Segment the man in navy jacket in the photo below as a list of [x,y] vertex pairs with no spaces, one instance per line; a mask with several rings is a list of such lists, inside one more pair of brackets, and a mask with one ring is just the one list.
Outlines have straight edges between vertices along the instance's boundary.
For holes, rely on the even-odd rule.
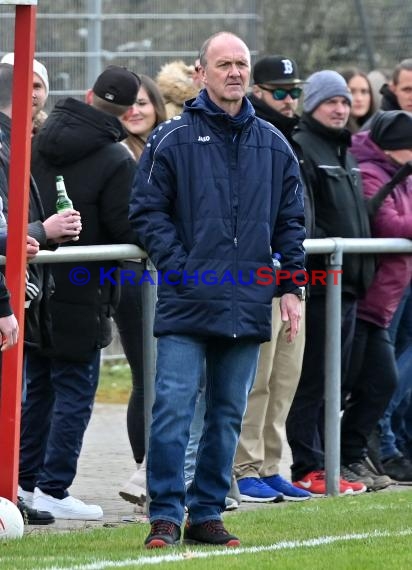
[[[151,531],[145,542],[148,549],[179,543],[185,503],[189,513],[184,535],[185,542],[238,546],[240,541],[224,529],[221,518],[230,484],[232,466],[248,394],[254,380],[260,343],[269,339],[271,332],[271,304],[275,289],[272,254],[280,252],[284,268],[291,275],[282,282],[282,319],[290,321],[289,339],[294,338],[299,328],[301,309],[297,286],[292,279],[294,271],[303,270],[304,254],[302,243],[305,237],[302,190],[297,160],[283,135],[269,124],[258,119],[245,95],[250,75],[250,53],[243,41],[232,33],[220,32],[207,39],[200,51],[201,74],[205,87],[196,99],[186,102],[183,114],[165,122],[154,131],[141,158],[134,183],[129,217],[139,239],[160,272],[160,281],[154,331],[158,338],[156,392],[148,455],[148,488],[151,500],[150,508]],[[206,410],[203,434],[200,441],[194,478],[186,497],[183,468],[190,427],[204,361],[207,369]]]

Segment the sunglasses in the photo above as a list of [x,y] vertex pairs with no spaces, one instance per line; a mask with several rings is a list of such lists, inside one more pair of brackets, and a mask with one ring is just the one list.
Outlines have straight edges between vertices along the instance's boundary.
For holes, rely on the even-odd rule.
[[273,89],[261,86],[260,87],[261,89],[272,93],[272,98],[279,101],[285,99],[289,95],[293,99],[298,99],[301,95],[303,90],[299,87],[294,87],[290,89],[279,88]]

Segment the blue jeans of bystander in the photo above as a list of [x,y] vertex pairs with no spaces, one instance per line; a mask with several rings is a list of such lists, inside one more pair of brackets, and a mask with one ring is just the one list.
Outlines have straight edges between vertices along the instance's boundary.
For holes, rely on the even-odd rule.
[[75,476],[84,434],[90,418],[98,382],[100,362],[100,350],[96,350],[95,355],[87,362],[78,363],[48,358],[35,353],[27,353],[27,396],[22,408],[20,452],[20,467],[19,482],[24,490],[31,491],[37,486],[44,492],[62,500],[68,495],[67,488],[71,486]]
[[400,454],[399,444],[403,443],[404,419],[408,408],[408,404],[411,400],[412,388],[412,297],[411,288],[408,286],[394,316],[389,330],[391,337],[396,349],[398,377],[397,387],[387,408],[379,423],[381,435],[381,458],[384,460]]
[[[246,408],[248,394],[254,382],[260,345],[255,341],[235,339],[207,338],[179,335],[167,335],[159,338],[157,348],[156,399],[153,407],[147,470],[148,486],[150,497],[150,522],[161,519],[180,525],[183,519],[186,502],[192,524],[198,524],[211,519],[219,520],[221,513],[225,508],[225,499],[230,487],[233,461],[240,432],[242,418]],[[184,473],[185,454],[201,378],[206,361],[206,410],[203,433],[199,445],[194,478],[186,496]]]

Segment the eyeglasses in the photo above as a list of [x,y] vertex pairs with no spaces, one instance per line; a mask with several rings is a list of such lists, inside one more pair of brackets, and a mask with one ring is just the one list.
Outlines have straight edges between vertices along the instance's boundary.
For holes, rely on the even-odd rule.
[[273,99],[280,101],[285,99],[289,95],[293,99],[298,99],[301,95],[303,90],[299,87],[294,87],[290,89],[278,88],[274,89],[260,86],[261,89],[266,91],[271,92]]

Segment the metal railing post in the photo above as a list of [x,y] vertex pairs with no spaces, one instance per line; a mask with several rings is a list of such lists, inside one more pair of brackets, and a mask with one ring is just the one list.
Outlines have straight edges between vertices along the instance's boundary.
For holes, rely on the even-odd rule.
[[342,271],[343,245],[338,238],[334,239],[336,246],[335,251],[327,257],[326,323],[325,360],[325,462],[327,495],[339,496],[340,460],[340,421],[341,397],[341,273],[336,273]]
[[[155,397],[156,352],[157,343],[153,333],[155,309],[157,298],[157,272],[155,267],[148,257],[145,261],[145,270],[149,272],[151,278],[144,281],[142,286],[143,304],[143,360],[144,382],[144,402],[145,436],[145,447],[146,461],[149,444],[150,429],[152,418],[152,409]],[[147,514],[149,508],[150,500],[148,492],[146,492],[146,506]]]
[[88,57],[85,58],[86,68],[86,89],[91,88],[95,81],[102,71],[102,0],[88,0],[87,8],[89,14],[94,15],[88,19],[87,30],[87,49]]

